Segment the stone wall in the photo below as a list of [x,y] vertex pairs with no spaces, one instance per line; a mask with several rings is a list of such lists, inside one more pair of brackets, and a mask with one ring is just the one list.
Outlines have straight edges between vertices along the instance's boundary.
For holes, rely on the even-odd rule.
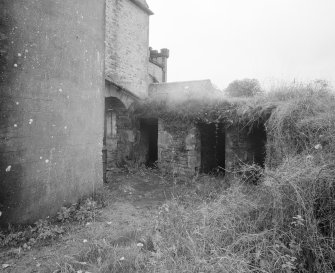
[[162,83],[163,81],[163,72],[162,67],[154,63],[150,62],[149,61],[148,69],[149,77],[150,75],[149,82],[152,83]]
[[160,51],[149,48],[150,55],[149,58],[149,74],[151,77],[151,82],[158,83],[168,82],[167,81],[167,60],[169,57],[169,50],[166,48],[161,49]]
[[75,202],[82,196],[91,192],[102,184],[102,165],[101,155],[103,131],[103,115],[104,31],[104,2],[99,0],[73,0],[69,1],[47,0],[24,1],[20,0],[1,0],[0,5],[0,86],[1,93],[0,104],[0,181],[1,185],[0,198],[1,224],[12,223],[30,223],[39,218],[54,214],[63,204]]
[[[134,160],[134,152],[135,146],[139,140],[138,132],[133,120],[127,109],[117,109],[108,112],[106,116],[107,116],[106,121],[108,125],[106,130],[107,134],[106,137],[107,159],[107,171],[113,171],[113,169],[123,167],[127,164]],[[110,126],[110,129],[107,128]]]
[[136,95],[143,98],[147,95],[148,78],[149,42],[149,14],[134,3],[135,0],[106,0],[106,55],[105,59],[106,71],[106,75],[115,83],[132,92]]
[[160,169],[164,172],[192,175],[198,171],[200,167],[200,141],[198,129],[193,125],[189,125],[174,123],[170,123],[160,119],[158,125],[158,164]]
[[[216,129],[213,123],[214,129],[207,125],[201,125],[188,124],[190,125],[159,120],[158,143],[158,165],[163,172],[174,172],[182,174],[193,175],[197,172],[211,173],[215,168],[220,167],[217,171],[222,171],[226,170],[231,171],[238,170],[242,163],[251,164],[255,163],[264,167],[266,136],[261,126],[253,132],[246,128],[236,125],[225,128],[223,124],[218,125],[218,132],[214,133]],[[214,138],[225,138],[219,140]],[[203,148],[202,145],[208,145]]]
[[226,131],[226,169],[233,171],[239,168],[242,163],[249,164],[255,163],[263,167],[266,155],[266,134],[262,127],[259,128],[261,133],[259,135],[256,127],[255,131],[249,131],[249,128],[244,127],[237,125],[229,127]]

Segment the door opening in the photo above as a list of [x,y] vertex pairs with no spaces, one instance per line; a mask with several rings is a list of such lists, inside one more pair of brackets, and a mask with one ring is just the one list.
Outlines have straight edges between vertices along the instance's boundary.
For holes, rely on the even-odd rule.
[[141,119],[140,122],[140,126],[142,142],[146,145],[146,151],[147,149],[146,158],[146,163],[145,163],[147,167],[156,167],[156,163],[158,159],[158,120],[153,118],[148,118],[146,119]]
[[223,175],[225,172],[225,129],[223,124],[216,124],[212,123],[208,124],[204,123],[200,123],[198,126],[200,132],[201,144],[201,172],[208,174],[218,174]]
[[267,138],[266,129],[264,125],[265,124],[260,123],[252,128],[252,129],[248,136],[248,140],[253,158],[253,162],[252,163],[256,164],[264,168],[265,164],[266,154],[266,146]]

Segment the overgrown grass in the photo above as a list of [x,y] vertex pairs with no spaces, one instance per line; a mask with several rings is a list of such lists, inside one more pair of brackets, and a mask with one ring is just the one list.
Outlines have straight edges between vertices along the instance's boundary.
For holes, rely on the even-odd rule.
[[[200,108],[195,104],[189,104],[188,108],[164,108],[161,115],[172,117],[176,111],[182,111],[177,116],[187,119],[189,109],[195,119],[206,113],[204,120],[220,122],[229,118],[225,113],[233,113],[240,122],[252,125],[254,122],[265,121],[268,137],[266,166],[262,172],[257,172],[259,179],[257,185],[250,185],[248,175],[255,172],[254,166],[245,166],[237,176],[228,178],[230,187],[226,188],[216,181],[188,180],[193,190],[178,192],[173,199],[160,207],[151,231],[147,231],[144,240],[141,234],[134,231],[114,240],[102,240],[94,242],[74,256],[62,259],[58,266],[58,272],[199,272],[265,272],[302,272],[312,272],[329,273],[335,271],[335,190],[334,186],[335,176],[335,101],[333,93],[325,89],[307,85],[283,87],[261,97],[246,99],[232,99],[221,104],[217,102],[215,107],[205,104]],[[67,208],[63,213],[63,218],[67,218]]]
[[[251,124],[258,121],[260,117],[267,116],[266,126],[268,135],[267,153],[267,165],[257,186],[247,185],[242,176],[236,179],[232,186],[213,201],[189,204],[180,199],[169,202],[161,210],[157,221],[155,243],[157,253],[147,272],[322,272],[326,273],[335,271],[335,243],[334,245],[335,195],[334,183],[335,177],[335,110],[335,101],[333,93],[329,90],[308,85],[301,85],[283,89],[249,100],[230,101],[238,118]],[[216,109],[215,118],[220,111]]]
[[[335,271],[335,242],[334,238],[335,202],[334,182],[335,178],[334,150],[335,144],[335,102],[333,94],[329,91],[308,86],[288,87],[256,98],[231,100],[228,108],[223,108],[222,115],[229,109],[243,122],[251,125],[255,122],[267,120],[266,125],[268,135],[266,168],[261,172],[254,166],[246,166],[234,177],[225,178],[224,182],[195,180],[187,182],[194,190],[181,191],[170,201],[160,207],[154,227],[144,243],[151,241],[151,249],[138,247],[134,238],[133,244],[117,245],[112,243],[92,245],[92,250],[79,254],[86,260],[90,260],[97,272],[237,272],[284,272],[312,272],[329,273]],[[219,102],[205,118],[212,117],[214,122],[221,115]],[[259,179],[257,185],[251,185],[249,175],[255,173],[255,169]],[[75,263],[67,263],[73,265],[71,269],[62,268],[62,272],[76,272]],[[188,109],[205,109],[210,106],[194,107],[190,104]],[[173,116],[170,108],[163,114]],[[228,179],[230,187],[221,187]],[[205,112],[198,111],[194,117],[199,115]],[[187,118],[186,111],[182,116]]]

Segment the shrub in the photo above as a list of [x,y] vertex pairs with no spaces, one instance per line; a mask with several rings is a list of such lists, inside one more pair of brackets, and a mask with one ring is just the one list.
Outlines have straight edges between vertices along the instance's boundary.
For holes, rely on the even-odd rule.
[[236,80],[230,83],[226,89],[225,88],[225,93],[230,96],[233,97],[250,97],[263,93],[259,81],[256,79],[245,79],[241,80]]

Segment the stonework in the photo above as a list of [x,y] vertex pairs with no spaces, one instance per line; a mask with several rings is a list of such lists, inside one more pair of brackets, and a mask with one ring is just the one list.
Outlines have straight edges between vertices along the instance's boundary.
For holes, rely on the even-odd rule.
[[106,75],[116,84],[128,90],[142,99],[147,96],[148,81],[149,39],[149,14],[134,3],[134,1],[126,0],[106,0],[106,45],[105,68]]
[[200,166],[199,134],[196,127],[190,126],[182,126],[184,125],[173,126],[176,124],[170,124],[161,119],[160,118],[158,129],[158,167],[164,172],[177,173],[189,175],[195,174],[198,170]]
[[[151,82],[163,82],[166,78],[166,66],[168,55],[168,49],[163,49],[156,54],[152,54],[153,50],[149,49],[149,16],[153,14],[149,9],[145,0],[106,0],[106,38],[105,77],[106,81],[105,90],[106,103],[112,100],[118,104],[106,104],[105,115],[105,130],[103,154],[104,162],[104,173],[108,175],[115,170],[126,165],[134,165],[147,164],[151,161],[156,161],[154,154],[157,154],[152,133],[154,133],[153,126],[149,121],[148,125],[144,120],[135,120],[132,114],[131,109],[138,101],[148,96],[148,87]],[[116,131],[112,135],[110,131]],[[124,107],[119,107],[121,103]]]
[[[206,126],[204,127],[200,124],[182,124],[178,122],[165,121],[160,118],[158,130],[158,166],[163,172],[170,173],[177,173],[191,176],[202,172],[206,173],[219,172],[224,173],[224,171],[234,172],[243,164],[257,164],[261,166],[264,164],[265,156],[265,136],[263,131],[255,133],[250,132],[246,129],[237,125],[226,127],[222,124],[217,125],[211,124],[219,129],[215,136],[208,135],[209,131]],[[207,140],[213,137],[221,139],[213,140],[212,143]],[[204,147],[204,143],[211,145],[210,147]],[[211,168],[218,165],[219,169]]]
[[229,127],[226,131],[226,169],[230,171],[235,171],[240,169],[241,164],[251,164],[255,163],[261,166],[264,166],[266,154],[266,134],[265,129],[262,128],[256,131],[258,133],[253,132],[249,132],[248,128],[237,125]]
[[149,82],[152,83],[158,83],[163,81],[163,72],[162,68],[158,65],[152,62],[149,62],[148,66]]
[[149,75],[151,79],[149,79],[151,83],[163,83],[167,82],[167,60],[169,57],[169,50],[165,48],[161,49],[160,52],[151,48],[149,48],[150,55],[149,58]]
[[[132,122],[126,109],[122,110],[115,111],[110,113],[114,116],[115,129],[115,133],[111,135],[107,136],[106,140],[107,154],[107,170],[111,168],[120,167],[124,166],[132,157],[132,152],[135,141],[136,130],[133,130]],[[111,119],[106,122],[113,122],[113,119]]]

